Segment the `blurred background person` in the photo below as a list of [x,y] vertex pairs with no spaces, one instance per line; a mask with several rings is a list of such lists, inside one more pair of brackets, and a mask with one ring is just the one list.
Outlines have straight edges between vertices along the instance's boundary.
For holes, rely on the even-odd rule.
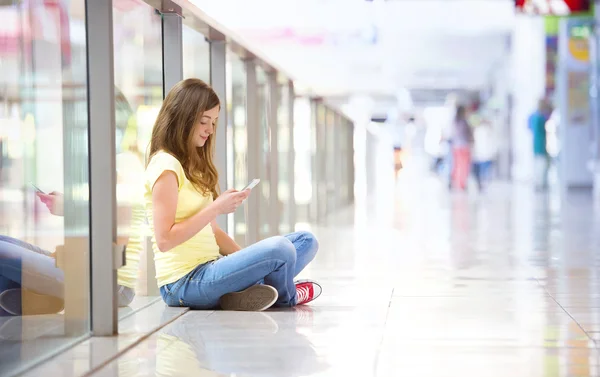
[[544,99],[540,99],[537,110],[531,114],[528,120],[528,125],[529,129],[532,133],[534,164],[534,183],[535,189],[539,191],[548,189],[548,181],[549,157],[547,147],[547,139],[546,124],[552,112],[552,108],[548,100]]
[[474,138],[473,157],[473,169],[479,191],[484,191],[491,179],[491,174],[494,160],[495,160],[497,152],[497,147],[493,132],[492,126],[489,122],[484,120],[474,130],[473,134]]
[[467,191],[467,186],[471,163],[471,150],[473,142],[473,134],[470,126],[467,120],[467,111],[464,105],[457,106],[456,115],[452,127],[451,137],[452,151],[452,185],[464,191]]
[[394,163],[395,177],[397,178],[400,171],[403,167],[402,161],[404,156],[403,144],[404,140],[404,127],[394,114],[396,113],[391,111],[391,115],[386,122],[386,127],[390,136],[393,140],[394,156]]
[[426,126],[424,145],[425,151],[430,158],[431,170],[434,174],[442,176],[444,170],[444,163],[447,152],[447,145],[444,141],[444,132],[448,122],[445,116],[446,109],[442,107],[431,107],[425,109],[424,113]]
[[395,177],[397,178],[400,171],[403,167],[402,161],[403,155],[402,145],[396,144],[394,146],[394,161]]

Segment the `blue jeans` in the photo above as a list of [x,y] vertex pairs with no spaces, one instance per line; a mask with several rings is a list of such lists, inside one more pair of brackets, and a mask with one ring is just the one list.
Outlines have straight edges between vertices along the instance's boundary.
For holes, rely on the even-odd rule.
[[454,164],[453,157],[453,152],[452,143],[448,141],[448,152],[447,150],[446,156],[444,156],[445,160],[444,164],[446,176],[449,188],[450,186],[451,188],[453,181],[452,183],[452,178],[453,162]]
[[[0,294],[8,289],[25,288],[37,293],[63,299],[64,295],[64,272],[56,266],[55,260],[51,257],[51,253],[36,246],[8,236],[0,235]],[[118,305],[121,307],[129,305],[133,300],[135,293],[133,289],[119,285],[118,296]],[[0,308],[0,317],[8,314]],[[26,285],[22,286],[24,280]]]
[[297,232],[284,236],[279,236],[266,239],[225,257],[198,266],[191,272],[174,283],[163,285],[160,289],[161,295],[166,304],[170,306],[182,306],[194,309],[215,309],[219,307],[219,298],[228,293],[241,291],[261,282],[274,287],[278,292],[279,297],[275,305],[281,307],[290,307],[296,305],[296,291],[293,279],[313,260],[318,249],[318,242],[310,232]]
[[492,167],[494,163],[491,161],[478,161],[473,164],[472,170],[474,174],[477,181],[478,186],[480,189],[484,188],[485,184],[489,181]]
[[[48,295],[59,298],[63,298],[63,286],[64,276],[62,270],[56,267],[54,258],[49,257],[50,253],[35,246],[11,237],[0,235],[0,294],[8,289],[21,288],[23,280],[27,280],[28,288],[39,293]],[[9,314],[0,308],[0,317]],[[22,268],[24,264],[27,268]]]

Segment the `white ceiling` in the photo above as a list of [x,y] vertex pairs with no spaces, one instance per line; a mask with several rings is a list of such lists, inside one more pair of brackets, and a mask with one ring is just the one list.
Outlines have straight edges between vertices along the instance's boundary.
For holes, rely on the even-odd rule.
[[301,87],[320,95],[344,95],[355,93],[378,95],[395,95],[401,87],[412,89],[477,88],[485,85],[494,66],[507,57],[509,39],[513,26],[514,17],[513,0],[397,0],[393,1],[335,0],[192,0],[196,5],[217,20],[244,37],[251,47],[260,49],[297,79]]

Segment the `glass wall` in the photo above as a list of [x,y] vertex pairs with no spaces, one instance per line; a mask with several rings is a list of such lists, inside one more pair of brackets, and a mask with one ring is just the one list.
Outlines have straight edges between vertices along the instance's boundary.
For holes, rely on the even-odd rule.
[[[247,89],[246,72],[243,61],[234,54],[228,51],[227,87],[228,131],[228,145],[232,147],[230,153],[230,162],[228,172],[232,172],[228,178],[229,187],[240,189],[244,187],[249,182],[247,162],[248,158],[246,111],[246,97]],[[245,213],[246,207],[242,206],[230,218],[231,220],[229,228],[233,230],[231,233],[238,244],[242,245],[246,245],[246,231],[247,233]]]
[[183,43],[182,47],[183,53],[183,78],[198,78],[210,84],[210,45],[203,34],[184,24],[182,32],[183,36]]
[[330,109],[327,109],[324,127],[325,141],[325,166],[326,166],[324,179],[325,187],[325,192],[324,194],[326,198],[325,209],[325,213],[330,214],[337,209],[337,199],[338,193],[336,189],[336,183],[335,179],[336,175],[336,166],[341,157],[342,156],[337,155],[336,146],[336,135],[340,130],[336,122],[336,113]]
[[319,99],[311,99],[299,98],[295,100],[294,119],[295,181],[295,198],[297,226],[305,227],[305,223],[312,223],[323,222],[329,214],[352,202],[354,189],[354,166],[353,127],[352,122],[336,111],[328,107]]
[[86,63],[86,40],[84,14],[84,0],[72,0],[69,7],[63,2],[7,2],[0,4],[0,15],[3,25],[0,29],[0,161],[0,375],[10,375],[76,341],[90,332],[89,175]]
[[290,185],[293,171],[289,167],[289,160],[291,151],[291,132],[292,128],[290,124],[289,113],[290,97],[289,84],[286,82],[278,85],[278,97],[279,99],[277,111],[278,141],[278,174],[279,178],[278,187],[279,221],[279,233],[284,234],[292,232],[292,220],[291,215],[293,203],[291,196]]
[[349,119],[345,119],[343,128],[344,136],[342,146],[344,159],[345,163],[344,164],[342,184],[345,205],[351,204],[354,200],[354,183],[355,179],[354,148],[354,125]]
[[257,92],[260,136],[259,137],[259,160],[260,164],[259,169],[261,182],[257,187],[256,194],[260,195],[258,220],[260,225],[260,230],[259,239],[268,238],[271,234],[270,223],[269,218],[271,215],[270,199],[271,191],[270,177],[271,173],[271,126],[269,122],[268,111],[270,99],[267,82],[267,73],[260,67],[256,66],[257,82]]
[[316,197],[313,184],[314,180],[313,161],[316,142],[315,135],[314,120],[314,114],[312,104],[308,98],[297,98],[294,102],[294,138],[293,142],[295,159],[294,160],[294,169],[293,173],[295,176],[294,183],[295,185],[293,203],[296,207],[296,223],[293,228],[297,226],[302,228],[312,220],[312,210],[316,203]]
[[126,263],[118,272],[119,296],[119,317],[123,318],[158,297],[156,289],[150,289],[143,283],[153,280],[153,276],[148,277],[147,261],[153,259],[152,250],[147,246],[150,237],[147,226],[143,199],[144,187],[145,154],[150,141],[152,129],[163,99],[162,51],[162,31],[161,18],[152,7],[142,2],[132,2],[128,0],[113,0],[115,96],[116,122],[118,230],[119,244],[127,244]]
[[349,184],[350,176],[349,171],[352,165],[351,162],[353,155],[349,155],[352,151],[351,137],[352,131],[350,124],[344,117],[340,117],[339,132],[338,136],[340,141],[339,146],[340,157],[339,176],[340,183],[339,190],[339,195],[340,205],[343,206],[349,203],[350,199],[350,182]]
[[317,198],[316,209],[316,221],[322,221],[326,214],[327,174],[327,156],[326,152],[327,142],[327,109],[320,100],[316,105],[316,121],[315,130],[316,144],[314,162],[314,167],[315,173]]

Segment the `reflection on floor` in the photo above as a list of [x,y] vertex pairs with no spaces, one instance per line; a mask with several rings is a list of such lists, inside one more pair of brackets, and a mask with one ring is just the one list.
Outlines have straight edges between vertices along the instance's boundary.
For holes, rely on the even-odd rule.
[[[324,286],[324,295],[310,307],[254,313],[191,311],[175,314],[160,302],[139,313],[151,312],[154,319],[166,315],[176,319],[134,346],[113,346],[142,331],[126,332],[105,348],[127,351],[106,364],[90,362],[90,352],[106,352],[98,342],[89,352],[75,353],[57,369],[51,364],[37,371],[61,371],[62,375],[78,375],[70,365],[86,364],[98,376],[411,376],[598,376],[600,369],[596,340],[600,340],[600,275],[598,271],[600,238],[600,212],[587,194],[573,194],[563,199],[549,195],[536,195],[527,187],[494,185],[486,195],[448,194],[441,184],[423,183],[398,189],[394,197],[379,196],[329,220],[328,225],[315,230],[321,241],[320,255],[303,276],[318,279]],[[129,318],[139,326],[144,320],[136,314]]]
[[95,337],[87,339],[46,363],[39,365],[22,376],[82,376],[101,367],[108,362],[137,344],[147,336],[156,332],[169,323],[187,312],[187,308],[167,308],[162,301],[156,301],[143,309],[132,313],[119,321],[119,337]]
[[22,369],[25,364],[35,362],[38,355],[43,354],[51,354],[64,347],[66,339],[73,340],[77,340],[65,336],[65,322],[63,314],[46,315],[5,317],[0,317],[0,375],[7,373]]
[[[40,355],[51,354],[63,348],[67,345],[66,339],[77,340],[70,337],[65,327],[65,317],[62,312],[58,314],[6,317],[0,317],[0,376],[6,372],[19,370],[32,362],[31,358]],[[144,310],[161,299],[158,297],[149,297],[137,296],[128,307],[119,308],[119,318],[122,322],[139,310]],[[162,310],[164,305],[160,304],[160,310]]]

